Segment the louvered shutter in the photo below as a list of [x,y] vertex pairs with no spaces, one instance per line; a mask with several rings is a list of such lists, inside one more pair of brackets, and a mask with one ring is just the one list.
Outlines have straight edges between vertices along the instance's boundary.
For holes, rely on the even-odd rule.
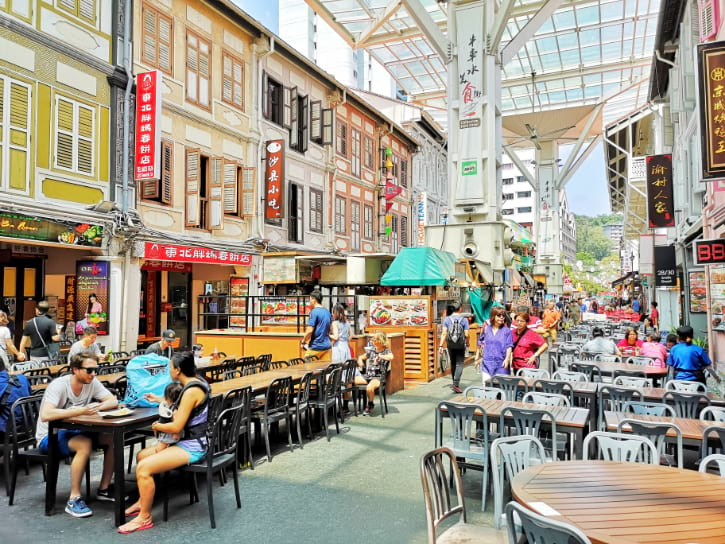
[[708,41],[716,37],[720,25],[719,0],[698,0],[699,33],[700,42]]
[[330,145],[333,140],[333,120],[334,118],[332,109],[322,109],[322,145]]
[[262,74],[262,114],[265,119],[270,119],[270,102],[268,77],[265,71]]
[[304,192],[302,186],[295,185],[296,195],[297,208],[296,213],[296,233],[297,237],[296,242],[299,243],[303,243],[304,239]]
[[[7,105],[3,103],[5,80],[0,78],[0,151],[2,151],[2,144],[9,145],[8,156],[9,188],[24,192],[28,190],[29,174],[29,141],[31,88],[26,85],[15,81],[10,81]],[[9,107],[8,141],[3,141],[3,128],[2,124],[3,116],[4,107]],[[3,163],[0,156],[0,172],[2,172]]]
[[173,145],[171,142],[161,141],[161,165],[160,196],[161,202],[168,205],[172,205],[173,177]]
[[298,149],[299,141],[299,125],[298,116],[299,110],[298,106],[300,97],[298,96],[296,87],[292,87],[290,90],[290,121],[289,125],[290,131],[290,148]]
[[173,29],[172,22],[164,17],[158,16],[158,34],[157,38],[158,48],[158,65],[161,69],[169,72],[171,71],[173,38]]
[[187,97],[196,103],[199,99],[198,94],[198,74],[199,66],[198,41],[194,36],[189,34],[187,37]]
[[309,142],[309,99],[305,96],[302,100],[302,104],[301,119],[297,120],[301,128],[301,136],[302,140],[301,145],[301,150],[304,154],[308,150]]
[[79,11],[78,15],[82,18],[87,20],[95,24],[96,20],[95,11],[96,13],[95,3],[96,5],[96,0],[79,0]]
[[77,105],[78,117],[77,144],[77,170],[82,173],[90,175],[93,173],[94,161],[93,144],[94,146],[93,133],[94,114],[93,110],[82,105]]
[[238,164],[233,161],[224,161],[224,213],[231,214],[237,214],[239,210],[239,177]]
[[185,192],[185,200],[186,226],[200,226],[200,216],[199,212],[200,204],[199,196],[200,166],[200,154],[199,150],[187,149],[186,152]]
[[322,136],[322,129],[321,122],[322,112],[321,101],[312,101],[310,105],[310,139],[315,142],[320,143]]
[[142,59],[152,65],[156,65],[160,63],[157,57],[157,23],[156,25],[157,16],[155,12],[147,8],[143,8],[143,32],[142,55]]
[[254,215],[255,203],[256,167],[245,167],[243,170],[243,182],[242,189],[243,193],[242,212],[245,217],[251,217]]
[[291,125],[291,93],[292,89],[286,86],[282,88],[283,101],[283,113],[282,124],[284,127],[289,129]]
[[73,169],[73,139],[73,103],[59,98],[57,101],[56,138],[56,165],[61,168],[69,169]]
[[210,46],[208,42],[199,39],[199,103],[207,107],[210,103],[209,97],[210,85]]
[[209,190],[210,213],[209,222],[209,228],[213,230],[223,229],[223,207],[224,203],[223,199],[224,187],[224,160],[221,158],[212,158],[211,163],[211,172]]

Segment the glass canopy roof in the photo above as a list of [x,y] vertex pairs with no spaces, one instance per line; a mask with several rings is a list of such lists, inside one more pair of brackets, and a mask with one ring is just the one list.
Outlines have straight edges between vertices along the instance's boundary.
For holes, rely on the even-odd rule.
[[[607,125],[646,103],[660,0],[605,0],[561,2],[559,6],[502,69],[501,107],[504,115],[537,112],[606,102],[602,122]],[[446,36],[448,3],[434,0],[305,0],[308,4],[354,47],[364,48],[385,67],[412,102],[423,105],[442,126],[446,126],[446,66],[430,36],[439,32]],[[501,42],[501,51],[548,2],[537,0],[514,0]]]

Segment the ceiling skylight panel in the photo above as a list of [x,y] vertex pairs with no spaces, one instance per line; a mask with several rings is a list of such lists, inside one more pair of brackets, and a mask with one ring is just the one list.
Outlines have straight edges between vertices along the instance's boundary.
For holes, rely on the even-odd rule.
[[514,102],[516,110],[525,110],[523,109],[531,110],[532,106],[531,98],[528,96],[520,96],[514,98]]
[[591,63],[600,63],[602,60],[601,53],[601,49],[599,45],[593,45],[595,46],[582,47],[580,51],[582,63],[586,64]]
[[579,37],[580,43],[582,47],[599,44],[601,41],[599,28],[590,28],[592,29],[583,30],[579,33]]
[[617,20],[621,20],[623,15],[623,4],[621,0],[619,0],[614,2],[601,4],[600,13],[601,21],[604,22]]
[[580,27],[588,26],[594,24],[599,24],[600,22],[599,9],[597,5],[593,4],[592,5],[582,6],[576,8],[576,15],[577,21]]
[[566,33],[558,34],[557,39],[559,46],[559,50],[575,49],[579,47],[577,33],[573,32],[568,32]]
[[617,60],[622,58],[622,42],[611,42],[602,44],[602,55],[603,59],[608,60]]
[[562,51],[560,55],[561,58],[562,68],[565,69],[577,67],[581,64],[579,50],[577,49],[571,49],[573,50]]
[[544,69],[547,73],[556,70],[561,70],[561,64],[559,56],[556,52],[551,54],[540,55],[540,59]]
[[576,23],[572,9],[568,9],[557,12],[553,15],[554,26],[556,30],[560,32],[562,31],[574,29],[576,27]]

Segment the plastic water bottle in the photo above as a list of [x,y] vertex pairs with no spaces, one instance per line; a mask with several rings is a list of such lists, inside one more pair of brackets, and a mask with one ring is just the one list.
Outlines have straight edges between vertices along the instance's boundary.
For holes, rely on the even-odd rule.
[[109,363],[113,363],[113,353],[112,349],[110,349],[108,350],[107,359]]

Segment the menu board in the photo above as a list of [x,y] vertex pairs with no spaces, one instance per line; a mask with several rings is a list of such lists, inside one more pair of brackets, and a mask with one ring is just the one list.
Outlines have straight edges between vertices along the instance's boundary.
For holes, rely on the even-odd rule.
[[723,314],[723,308],[725,308],[725,266],[710,266],[710,274],[711,308],[711,314],[719,316]]
[[229,312],[230,310],[229,325],[230,328],[246,328],[246,319],[247,299],[249,292],[249,279],[245,277],[230,276],[230,285]]
[[305,317],[301,318],[305,323],[312,308],[309,302],[309,297],[265,297],[260,301],[262,315],[261,320],[261,324],[297,324],[300,314]]
[[370,297],[368,325],[374,327],[427,327],[431,324],[430,311],[430,297],[426,296],[417,297],[394,296],[390,297]]
[[297,271],[296,262],[294,256],[284,256],[282,257],[265,257],[263,261],[263,280],[265,284],[297,283]]
[[706,276],[704,271],[689,272],[690,296],[690,312],[695,313],[705,313],[707,309],[706,287],[705,280]]

